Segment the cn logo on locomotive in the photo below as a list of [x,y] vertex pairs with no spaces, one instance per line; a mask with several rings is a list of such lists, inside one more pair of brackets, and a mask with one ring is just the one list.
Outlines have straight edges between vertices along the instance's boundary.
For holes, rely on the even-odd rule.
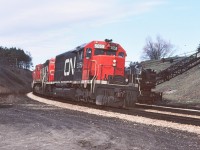
[[[74,71],[76,62],[76,57],[72,58],[69,58],[65,60],[64,71],[64,76],[69,76],[71,72],[72,75],[74,75]],[[73,61],[74,59],[74,63]]]

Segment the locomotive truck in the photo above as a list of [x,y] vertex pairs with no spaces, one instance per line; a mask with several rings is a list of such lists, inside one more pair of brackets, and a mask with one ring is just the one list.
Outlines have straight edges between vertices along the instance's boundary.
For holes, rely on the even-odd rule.
[[117,107],[132,107],[136,102],[141,101],[151,101],[156,99],[160,97],[150,90],[155,87],[154,80],[147,78],[155,74],[152,70],[147,71],[141,69],[139,74],[136,74],[131,67],[125,73],[125,59],[127,55],[125,51],[120,44],[114,43],[110,40],[106,39],[105,41],[93,41],[79,46],[74,49],[58,55],[54,58],[48,60],[43,64],[37,64],[33,73],[33,77],[32,88],[34,93],[55,97],[59,97],[68,98],[77,101],[81,101],[94,103],[97,105],[101,105]]

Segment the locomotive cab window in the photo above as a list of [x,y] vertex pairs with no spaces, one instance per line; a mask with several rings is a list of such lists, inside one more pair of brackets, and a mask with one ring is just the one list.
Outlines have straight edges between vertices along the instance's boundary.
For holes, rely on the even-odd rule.
[[86,59],[90,59],[92,54],[92,49],[91,48],[87,48],[86,51]]
[[116,51],[110,50],[99,49],[95,49],[94,55],[111,55],[116,56]]
[[95,49],[94,55],[104,55],[104,53],[105,53],[103,49]]
[[119,52],[118,56],[123,58],[124,56],[124,52]]
[[108,50],[107,52],[106,50],[106,55],[109,55],[116,56],[116,51]]

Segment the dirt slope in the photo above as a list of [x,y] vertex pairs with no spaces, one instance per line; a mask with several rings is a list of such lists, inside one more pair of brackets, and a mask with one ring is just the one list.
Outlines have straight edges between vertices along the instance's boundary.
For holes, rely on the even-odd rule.
[[[183,59],[185,57],[173,57],[165,59],[165,61],[163,62],[160,60],[149,60],[141,62],[142,66],[146,69],[150,68],[156,71],[156,72],[160,72],[160,71],[165,69],[174,64]],[[170,62],[171,58],[173,61],[174,62]]]
[[197,66],[180,75],[170,80],[157,86],[156,90],[162,92],[163,92],[163,97],[170,106],[170,104],[181,105],[179,104],[184,105],[190,107],[192,106],[200,108],[200,66]]
[[20,69],[16,68],[11,68],[7,66],[0,66],[0,94],[16,94],[25,93],[31,91],[31,79],[32,81],[31,71],[27,70]]
[[[164,99],[163,103],[169,105],[177,105],[187,107],[196,107],[200,108],[200,65],[198,65],[184,73],[172,79],[161,84],[156,87],[156,91],[163,92],[163,99]],[[145,68],[149,68],[159,71],[164,69],[168,67],[178,61],[179,60],[175,61],[174,62],[174,63],[166,62],[162,63],[161,61],[149,61],[143,62],[143,64]]]

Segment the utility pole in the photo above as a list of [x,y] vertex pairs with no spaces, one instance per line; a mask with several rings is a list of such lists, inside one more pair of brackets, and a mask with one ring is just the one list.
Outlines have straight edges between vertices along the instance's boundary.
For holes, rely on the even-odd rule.
[[17,63],[17,57],[16,60],[16,68],[18,68]]

